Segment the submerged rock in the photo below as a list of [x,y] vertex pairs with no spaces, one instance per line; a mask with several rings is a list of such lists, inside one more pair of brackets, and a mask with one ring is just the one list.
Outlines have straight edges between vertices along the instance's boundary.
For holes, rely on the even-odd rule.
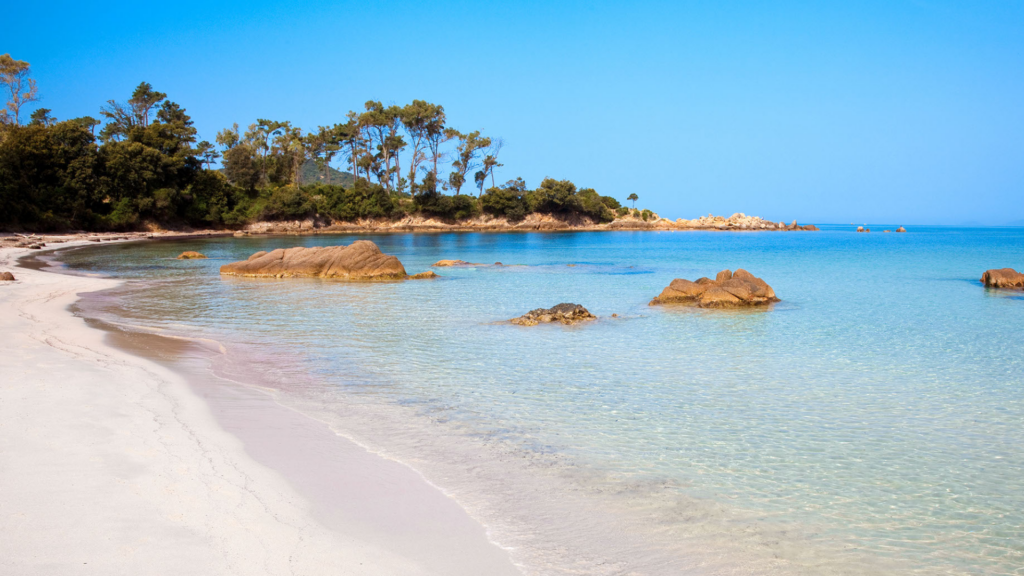
[[16,279],[12,273],[8,271],[7,271],[0,273],[0,281],[15,281]]
[[177,256],[177,259],[183,260],[198,259],[206,259],[207,257],[199,252],[193,251],[186,251]]
[[360,239],[347,246],[309,247],[300,247],[255,253],[246,260],[225,265],[220,268],[220,274],[253,277],[314,277],[350,280],[389,280],[406,279],[407,273],[396,256],[383,254],[374,242]]
[[1024,273],[1019,273],[1015,270],[1011,268],[1004,268],[1002,269],[995,269],[987,270],[982,276],[981,281],[986,287],[1024,289]]
[[413,280],[418,279],[431,279],[441,277],[433,271],[426,271],[408,276],[408,278]]
[[520,317],[509,320],[511,323],[524,326],[534,326],[540,323],[547,323],[558,322],[562,324],[569,325],[597,318],[581,305],[569,303],[561,303],[549,309],[536,309],[529,312]]
[[447,267],[470,266],[483,266],[483,264],[467,262],[462,260],[441,260],[431,265],[434,267]]
[[683,279],[675,279],[664,289],[660,295],[651,301],[649,305],[672,304],[684,304],[704,308],[724,308],[765,305],[779,301],[771,287],[761,279],[740,268],[734,273],[728,270],[719,272],[715,280],[700,278],[696,282]]

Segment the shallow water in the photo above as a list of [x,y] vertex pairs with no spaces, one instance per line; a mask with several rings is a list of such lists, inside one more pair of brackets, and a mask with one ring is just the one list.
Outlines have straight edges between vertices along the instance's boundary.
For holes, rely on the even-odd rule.
[[[422,422],[481,446],[476,463],[498,445],[558,469],[558,490],[573,482],[612,501],[631,527],[651,526],[645,548],[683,541],[688,551],[721,549],[701,565],[710,573],[801,573],[859,573],[877,561],[889,571],[918,574],[1024,574],[1024,352],[1018,330],[1024,320],[1024,298],[1020,293],[986,290],[977,282],[985,268],[1024,267],[1024,229],[917,228],[906,234],[856,234],[847,226],[810,233],[652,232],[316,236],[194,240],[82,248],[60,255],[69,268],[131,279],[92,311],[116,315],[119,323],[214,339],[234,356],[235,369],[297,398],[316,398],[316,410],[343,418],[358,404],[417,416],[375,441],[388,452],[421,459],[424,469],[443,471],[446,457],[424,445],[432,431],[414,428]],[[346,244],[357,238],[371,239],[415,273],[444,258],[506,265],[438,269],[438,280],[388,283],[220,278],[219,265],[278,247]],[[674,278],[695,278],[741,267],[768,281],[782,301],[769,310],[729,312],[646,305]],[[501,472],[475,472],[460,480],[453,460],[450,485],[432,477],[489,523],[495,538],[530,544],[507,517],[517,506],[486,501],[491,490],[471,487]],[[561,302],[581,303],[601,318],[587,325],[522,328],[500,321]],[[671,573],[695,567],[648,549],[635,565],[627,548],[603,551],[610,573]],[[521,548],[519,561],[540,574],[572,555],[533,558]],[[567,522],[558,538],[599,538]],[[176,261],[175,254],[198,249],[209,261]],[[373,418],[364,418],[355,433],[373,439]],[[742,547],[744,561],[730,567],[728,546]]]

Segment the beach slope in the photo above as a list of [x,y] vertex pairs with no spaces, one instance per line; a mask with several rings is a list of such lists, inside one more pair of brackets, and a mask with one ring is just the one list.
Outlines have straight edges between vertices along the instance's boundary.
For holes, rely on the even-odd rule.
[[[389,509],[379,495],[382,486],[402,486],[404,493],[395,504],[412,499],[430,504],[423,509],[450,511],[433,526],[429,519],[409,518],[408,526],[430,526],[430,531],[398,529],[389,534],[363,525],[374,517],[356,519],[344,530],[327,527],[315,517],[315,504],[284,475],[250,457],[242,440],[222,428],[204,400],[174,371],[106,345],[104,332],[91,328],[67,311],[77,294],[112,287],[115,281],[12,268],[23,250],[0,250],[0,269],[15,270],[18,280],[0,285],[0,498],[0,573],[7,575],[64,574],[518,574],[505,552],[487,540],[483,529],[446,496],[411,469],[367,452],[350,463],[365,481],[340,483],[346,491],[339,496],[358,503],[369,493],[384,518],[404,526],[405,511]],[[432,546],[441,535],[448,546]],[[363,463],[368,458],[380,460],[369,468]]]

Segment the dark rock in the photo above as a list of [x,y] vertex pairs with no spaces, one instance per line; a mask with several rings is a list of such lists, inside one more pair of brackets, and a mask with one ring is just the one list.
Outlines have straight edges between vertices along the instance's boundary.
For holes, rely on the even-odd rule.
[[557,322],[567,325],[575,324],[579,322],[592,320],[597,318],[581,305],[569,303],[561,303],[549,309],[536,309],[529,312],[520,317],[510,320],[511,323],[524,326],[534,326],[540,323],[548,323]]
[[16,279],[12,273],[7,271],[0,273],[0,281],[15,281]]

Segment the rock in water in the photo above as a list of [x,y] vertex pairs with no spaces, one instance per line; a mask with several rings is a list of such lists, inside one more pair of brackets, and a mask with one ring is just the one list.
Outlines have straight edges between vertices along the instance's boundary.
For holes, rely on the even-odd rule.
[[433,271],[426,271],[408,276],[408,279],[414,280],[417,279],[431,279],[441,277]]
[[726,308],[765,305],[779,301],[773,290],[767,283],[740,268],[734,273],[728,270],[720,271],[714,280],[701,278],[694,282],[683,279],[676,279],[657,297],[651,301],[650,305],[679,303],[704,308]]
[[309,277],[332,278],[347,280],[394,280],[407,278],[407,273],[396,256],[383,254],[375,243],[365,240],[359,240],[347,246],[309,247],[300,247],[255,253],[246,260],[225,265],[220,268],[220,274],[253,277]]
[[905,233],[906,231],[906,229],[902,226],[901,226],[896,229],[897,234],[898,233]]
[[185,260],[196,259],[206,259],[207,257],[199,252],[193,251],[186,251],[177,256],[177,259]]
[[12,273],[7,271],[0,273],[0,281],[15,281],[16,279]]
[[569,325],[597,318],[581,305],[569,303],[561,303],[549,309],[536,309],[529,312],[520,317],[509,320],[511,323],[524,326],[534,326],[540,323],[545,323],[558,322],[562,324]]
[[460,260],[441,260],[431,265],[434,267],[447,267],[470,266],[483,266],[483,264],[476,263],[472,263]]
[[1002,269],[994,269],[988,270],[982,275],[981,282],[987,287],[1024,289],[1024,273],[1019,273],[1015,270],[1011,268],[1004,268]]

